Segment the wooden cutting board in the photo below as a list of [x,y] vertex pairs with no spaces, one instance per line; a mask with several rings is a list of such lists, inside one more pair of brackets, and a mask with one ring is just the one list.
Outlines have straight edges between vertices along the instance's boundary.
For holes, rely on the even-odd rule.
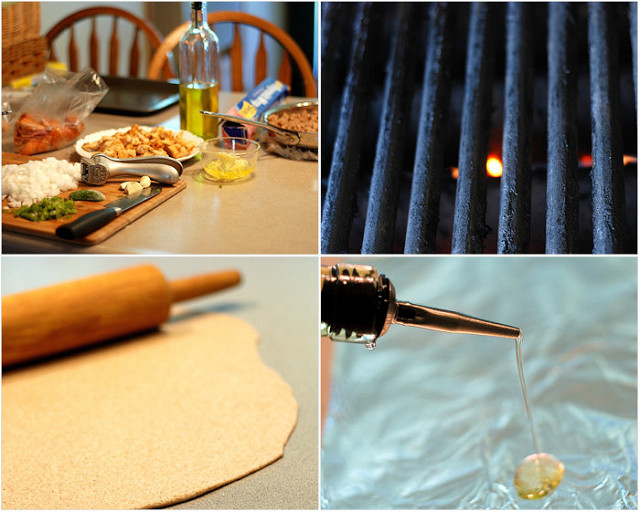
[[[107,204],[125,195],[119,188],[121,181],[127,181],[126,177],[119,180],[110,180],[105,185],[97,187],[80,183],[77,189],[92,189],[101,191],[107,199],[102,202],[95,202],[77,201],[75,205],[78,212],[68,218],[63,219],[34,222],[15,217],[11,212],[3,209],[8,205],[7,199],[3,200],[2,226],[4,230],[48,238],[85,245],[92,245],[100,243],[159,205],[175,195],[186,187],[185,181],[181,179],[174,185],[165,185],[159,194],[124,212],[110,223],[91,234],[83,238],[71,241],[57,237],[55,233],[58,226],[72,221],[83,215],[102,208]],[[40,157],[30,157],[9,153],[2,153],[2,165],[11,164],[21,164],[33,160],[40,160]],[[58,197],[67,198],[72,191],[60,193]]]

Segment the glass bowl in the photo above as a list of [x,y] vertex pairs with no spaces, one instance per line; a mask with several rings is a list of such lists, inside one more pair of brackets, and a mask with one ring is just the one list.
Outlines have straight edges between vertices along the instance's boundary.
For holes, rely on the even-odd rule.
[[260,148],[260,143],[250,139],[233,137],[220,137],[205,141],[202,145],[203,177],[212,181],[225,182],[241,180],[249,177],[254,173]]

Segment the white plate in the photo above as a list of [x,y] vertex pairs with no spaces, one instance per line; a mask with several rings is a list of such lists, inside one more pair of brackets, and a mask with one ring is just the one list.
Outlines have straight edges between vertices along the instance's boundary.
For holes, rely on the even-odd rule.
[[[117,133],[123,133],[129,130],[131,126],[121,128],[105,130],[93,133],[76,142],[75,147],[76,152],[83,157],[90,158],[94,153],[87,151],[81,148],[85,143],[98,141],[100,139],[105,136],[111,136]],[[193,153],[177,159],[177,160],[182,162],[192,158],[200,153],[200,147],[204,140],[185,130],[170,130],[174,135],[181,134],[185,140],[195,143],[197,146]],[[150,130],[155,127],[143,126],[139,126],[139,128]]]

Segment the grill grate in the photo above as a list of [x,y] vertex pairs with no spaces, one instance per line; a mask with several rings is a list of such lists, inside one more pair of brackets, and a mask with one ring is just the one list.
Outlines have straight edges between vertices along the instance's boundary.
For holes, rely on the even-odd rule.
[[[409,253],[515,253],[538,252],[559,253],[636,253],[636,163],[623,165],[623,154],[636,156],[636,4],[600,3],[368,3],[322,3],[322,149],[323,203],[321,233],[322,253]],[[485,168],[489,153],[500,154],[504,170],[501,178],[488,177]]]

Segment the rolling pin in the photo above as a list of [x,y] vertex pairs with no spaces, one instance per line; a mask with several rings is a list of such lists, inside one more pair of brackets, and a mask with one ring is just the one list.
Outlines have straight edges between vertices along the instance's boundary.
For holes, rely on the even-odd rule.
[[3,368],[156,328],[169,318],[171,304],[197,297],[233,286],[240,282],[239,272],[231,270],[196,276],[168,282],[157,268],[152,265],[142,265],[2,297],[2,364]]

